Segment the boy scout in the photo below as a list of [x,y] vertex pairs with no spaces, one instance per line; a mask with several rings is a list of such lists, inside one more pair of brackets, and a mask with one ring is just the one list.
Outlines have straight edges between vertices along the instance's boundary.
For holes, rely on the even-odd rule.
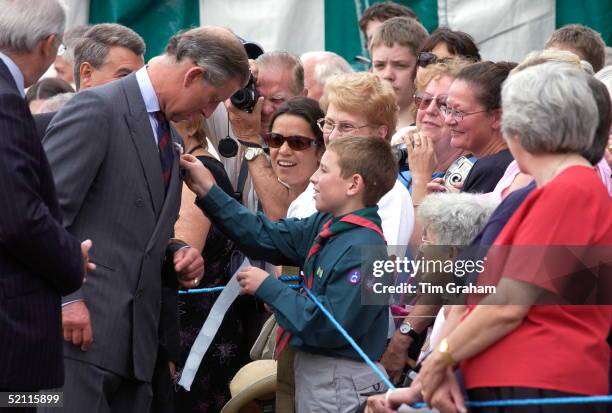
[[[372,360],[379,360],[386,345],[388,325],[388,308],[384,306],[361,305],[361,247],[381,250],[377,258],[386,259],[384,244],[376,203],[394,185],[397,174],[397,165],[387,142],[377,137],[348,137],[338,139],[329,144],[318,169],[311,179],[314,186],[317,213],[305,219],[291,219],[272,222],[262,214],[255,215],[215,186],[212,176],[196,158],[185,155],[180,164],[189,172],[185,182],[198,196],[196,203],[217,226],[233,240],[246,255],[280,265],[300,266],[304,269],[305,283]],[[383,391],[385,387],[314,303],[307,297],[298,293],[261,269],[249,267],[237,274],[242,293],[253,294],[271,306],[279,324],[285,331],[277,343],[277,350],[288,344],[298,349],[294,363],[296,412],[329,411],[355,411],[371,391]]]

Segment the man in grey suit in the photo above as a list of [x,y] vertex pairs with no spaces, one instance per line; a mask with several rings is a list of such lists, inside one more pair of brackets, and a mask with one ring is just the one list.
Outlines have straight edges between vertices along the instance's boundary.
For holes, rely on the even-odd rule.
[[151,399],[151,382],[157,350],[162,281],[161,270],[164,259],[172,261],[182,287],[196,287],[204,269],[200,253],[177,240],[172,240],[173,227],[179,211],[181,185],[178,168],[177,137],[172,135],[167,120],[177,121],[199,112],[208,117],[219,104],[246,83],[248,76],[247,54],[236,36],[222,28],[203,27],[180,33],[171,38],[164,54],[133,74],[111,83],[79,92],[54,118],[43,141],[54,175],[63,214],[63,224],[75,235],[88,234],[96,246],[89,252],[98,269],[84,287],[63,299],[63,315],[70,315],[71,325],[64,323],[66,376],[64,390],[64,412],[148,412]]

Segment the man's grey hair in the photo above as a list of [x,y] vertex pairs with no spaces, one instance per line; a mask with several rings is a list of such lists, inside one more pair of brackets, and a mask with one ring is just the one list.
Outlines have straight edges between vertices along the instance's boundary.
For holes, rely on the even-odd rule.
[[502,91],[502,132],[505,139],[511,139],[516,135],[522,146],[530,153],[582,153],[592,145],[598,121],[598,109],[587,82],[587,74],[574,66],[564,63],[543,63],[526,69],[509,77],[504,84]]
[[497,205],[493,198],[482,194],[460,193],[434,193],[426,197],[422,202],[416,214],[424,229],[434,232],[438,238],[434,242],[439,245],[454,245],[465,246],[469,245],[482,229]]
[[74,50],[77,45],[86,32],[92,27],[88,25],[81,25],[68,30],[64,33],[63,40],[63,52],[61,56],[66,62],[72,66],[74,65]]
[[57,35],[60,39],[65,29],[66,15],[64,5],[58,0],[0,0],[0,49],[8,50],[16,52],[31,52],[40,41],[47,38],[51,35]]
[[68,92],[66,93],[58,94],[44,101],[41,105],[38,113],[58,112],[75,94],[74,92]]
[[141,36],[131,29],[123,25],[111,23],[104,23],[92,26],[79,40],[74,49],[74,78],[77,89],[80,87],[80,67],[82,63],[87,62],[92,65],[95,69],[99,69],[105,64],[109,51],[111,47],[122,47],[127,49],[139,56],[144,55],[146,49],[144,41]]
[[343,73],[350,73],[354,71],[348,62],[344,58],[333,52],[325,51],[312,51],[304,53],[300,56],[303,65],[306,65],[306,62],[311,59],[315,61],[315,64],[313,72],[315,81],[324,86],[328,78]]
[[292,92],[296,95],[301,94],[304,88],[304,69],[300,58],[296,55],[286,52],[274,51],[272,52],[267,52],[261,55],[256,59],[258,70],[265,68],[280,68],[291,71],[293,75],[292,78],[293,79]]
[[166,54],[174,57],[178,63],[188,58],[196,65],[206,69],[204,79],[214,87],[221,87],[229,81],[235,79],[239,81],[240,85],[245,85],[249,77],[248,57],[244,48],[237,36],[228,30],[217,27],[201,27],[177,33],[170,39],[166,49]]

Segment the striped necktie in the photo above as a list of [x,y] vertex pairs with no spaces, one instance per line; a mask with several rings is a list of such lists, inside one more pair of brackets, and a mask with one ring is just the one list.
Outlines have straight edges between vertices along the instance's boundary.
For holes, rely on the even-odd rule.
[[163,178],[166,192],[168,188],[170,180],[174,156],[172,148],[169,123],[161,110],[153,113],[158,124],[157,129],[158,145]]

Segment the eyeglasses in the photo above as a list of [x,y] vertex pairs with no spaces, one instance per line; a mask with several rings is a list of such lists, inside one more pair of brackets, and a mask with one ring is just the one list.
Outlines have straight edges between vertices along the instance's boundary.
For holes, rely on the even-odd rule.
[[302,151],[319,144],[315,139],[297,135],[291,136],[285,136],[281,134],[277,133],[268,133],[264,138],[264,140],[269,147],[274,149],[280,148],[286,141],[290,149],[297,151]]
[[437,107],[439,111],[441,107],[446,105],[446,100],[448,95],[444,94],[438,95],[434,97],[434,96],[428,93],[424,92],[417,92],[413,97],[416,108],[420,110],[427,110],[433,101],[435,101],[436,108]]
[[451,117],[455,119],[457,121],[461,121],[463,120],[465,116],[486,112],[488,112],[488,110],[484,110],[472,112],[465,112],[450,108],[445,104],[446,105],[442,105],[439,109],[442,114],[446,117]]
[[372,126],[368,124],[357,126],[347,122],[343,122],[335,123],[334,121],[323,118],[317,120],[317,124],[322,131],[327,134],[331,134],[337,127],[337,131],[341,134],[348,134],[354,131],[362,128]]

